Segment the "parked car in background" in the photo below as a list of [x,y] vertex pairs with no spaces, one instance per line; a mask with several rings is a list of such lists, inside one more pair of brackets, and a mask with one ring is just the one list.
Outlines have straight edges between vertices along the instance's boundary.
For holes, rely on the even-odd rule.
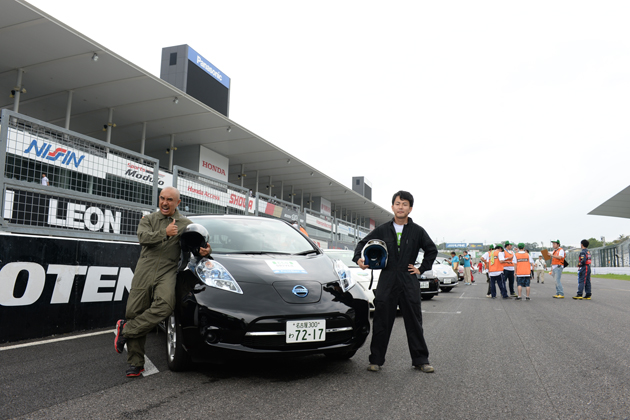
[[[323,252],[332,258],[341,260],[349,269],[353,278],[364,291],[367,295],[370,309],[370,311],[374,311],[374,304],[375,290],[376,290],[381,270],[362,270],[357,264],[352,261],[354,254],[354,250],[324,249]],[[373,282],[370,290],[370,283],[372,280],[373,275]]]
[[433,269],[433,273],[439,280],[440,290],[444,292],[450,292],[454,287],[458,286],[458,276],[453,270],[450,263],[447,258],[437,257],[434,262]]
[[356,284],[349,269],[342,261],[324,254],[311,240],[284,221],[275,219],[232,215],[212,215],[208,216],[188,216],[192,221],[205,227],[209,234],[208,241],[212,248],[211,258],[192,258],[187,269],[179,274],[176,290],[177,302],[174,312],[165,322],[168,367],[175,371],[185,369],[190,361],[214,361],[260,355],[282,357],[319,353],[335,359],[351,358],[364,343],[370,331],[368,297],[361,287]]
[[[419,282],[420,280],[421,298],[424,300],[429,300],[438,295],[439,293],[439,279],[435,274],[433,270],[429,270],[421,275],[417,275]],[[424,256],[424,252],[419,252],[418,256],[414,265],[419,268],[423,260]]]

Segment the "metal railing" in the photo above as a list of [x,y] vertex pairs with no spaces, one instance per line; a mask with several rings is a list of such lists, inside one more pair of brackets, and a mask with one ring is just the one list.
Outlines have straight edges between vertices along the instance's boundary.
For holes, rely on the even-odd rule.
[[180,193],[181,203],[179,209],[186,214],[248,214],[249,203],[250,199],[248,189],[214,179],[197,172],[178,166],[173,166],[173,186],[178,189]]
[[[2,110],[0,122],[0,161],[4,163],[4,175],[0,180],[1,228],[17,233],[44,234],[97,239],[113,239],[127,241],[137,241],[136,232],[139,220],[157,207],[158,173],[158,160],[53,125],[9,110]],[[44,175],[48,183],[43,182]]]

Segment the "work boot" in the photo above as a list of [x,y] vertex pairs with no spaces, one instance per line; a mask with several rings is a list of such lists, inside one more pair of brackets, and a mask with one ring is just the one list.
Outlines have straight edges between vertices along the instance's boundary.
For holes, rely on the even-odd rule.
[[382,368],[379,365],[375,364],[369,364],[367,370],[373,372],[377,372]]
[[429,364],[423,364],[421,365],[414,365],[415,368],[423,372],[428,373],[432,373],[435,371],[433,367]]

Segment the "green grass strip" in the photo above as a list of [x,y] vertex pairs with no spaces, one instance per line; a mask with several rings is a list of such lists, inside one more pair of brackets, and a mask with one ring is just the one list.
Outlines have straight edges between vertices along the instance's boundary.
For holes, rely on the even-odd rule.
[[614,279],[630,281],[630,275],[614,274],[593,274],[592,273],[591,278],[601,278]]

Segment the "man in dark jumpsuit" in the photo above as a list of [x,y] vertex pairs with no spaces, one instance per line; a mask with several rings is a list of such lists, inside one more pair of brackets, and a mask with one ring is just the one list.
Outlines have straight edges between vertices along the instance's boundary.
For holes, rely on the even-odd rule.
[[[160,194],[158,211],[142,218],[139,224],[137,233],[142,250],[135,271],[126,307],[126,319],[119,320],[116,325],[115,349],[120,354],[127,345],[129,367],[126,373],[127,377],[138,377],[144,370],[144,360],[146,336],[160,322],[171,314],[175,306],[175,290],[177,269],[181,250],[179,241],[182,231],[193,222],[179,214],[177,207],[181,201],[178,190],[172,187],[165,187]],[[206,248],[200,248],[200,254],[204,256],[209,254],[210,248],[208,244]]]
[[[436,246],[424,229],[412,221],[408,216],[412,210],[414,199],[410,192],[400,191],[392,197],[392,210],[395,216],[392,221],[379,226],[367,235],[356,247],[353,260],[363,269],[368,268],[361,254],[363,248],[368,241],[374,239],[381,239],[387,244],[388,260],[386,267],[381,271],[374,301],[375,307],[373,322],[373,331],[368,371],[378,371],[385,361],[385,357],[398,306],[403,316],[411,358],[413,366],[427,373],[434,372],[434,368],[429,364],[428,349],[423,336],[420,287],[417,276],[431,269],[438,252]],[[413,265],[416,260],[420,249],[424,249],[424,259],[419,269]]]
[[[592,261],[590,252],[588,249],[589,241],[584,238],[581,242],[581,252],[580,252],[577,266],[578,268],[578,288],[577,295],[572,298],[578,300],[584,299],[587,300],[591,300],[591,265]],[[584,291],[585,295],[583,296]]]

